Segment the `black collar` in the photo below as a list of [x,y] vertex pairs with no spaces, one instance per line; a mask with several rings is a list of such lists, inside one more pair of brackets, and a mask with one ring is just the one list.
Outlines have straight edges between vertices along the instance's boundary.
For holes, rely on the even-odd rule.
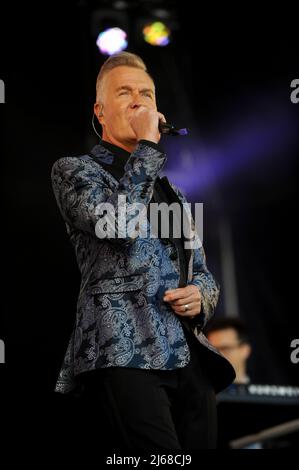
[[131,154],[127,151],[118,146],[115,145],[106,141],[102,140],[101,145],[112,154],[114,155],[114,157],[109,167],[109,170],[112,174],[114,176],[119,180],[123,175],[125,171],[124,172],[124,168]]

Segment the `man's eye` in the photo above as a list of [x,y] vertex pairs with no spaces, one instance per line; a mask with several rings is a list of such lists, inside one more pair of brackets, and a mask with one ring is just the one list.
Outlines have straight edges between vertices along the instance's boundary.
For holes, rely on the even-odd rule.
[[128,91],[123,91],[119,93],[119,96],[128,94]]

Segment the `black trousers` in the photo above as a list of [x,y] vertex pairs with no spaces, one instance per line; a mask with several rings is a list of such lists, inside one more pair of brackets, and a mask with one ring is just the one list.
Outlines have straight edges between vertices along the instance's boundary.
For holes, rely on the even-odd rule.
[[191,352],[191,361],[185,368],[168,371],[150,370],[116,367],[104,369],[86,373],[84,377],[85,390],[83,395],[86,426],[91,418],[101,429],[105,429],[103,446],[112,449],[118,448],[152,450],[157,449],[210,449],[216,447],[216,430],[217,422],[215,393],[201,366],[199,349],[196,345],[197,341],[190,333],[186,332],[187,339]]

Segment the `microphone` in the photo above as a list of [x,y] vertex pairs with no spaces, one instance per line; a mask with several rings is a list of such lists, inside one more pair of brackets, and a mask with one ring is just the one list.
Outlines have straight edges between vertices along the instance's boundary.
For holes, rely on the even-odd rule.
[[187,135],[188,133],[188,129],[186,128],[177,129],[175,126],[169,123],[162,122],[160,119],[159,124],[159,132],[162,134],[174,136],[181,135]]

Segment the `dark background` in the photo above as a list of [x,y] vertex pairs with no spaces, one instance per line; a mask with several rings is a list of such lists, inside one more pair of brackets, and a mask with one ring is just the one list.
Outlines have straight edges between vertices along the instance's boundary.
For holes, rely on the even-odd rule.
[[[299,77],[298,54],[298,26],[291,7],[272,7],[266,12],[245,5],[232,11],[214,6],[209,12],[200,4],[196,10],[192,2],[128,2],[126,12],[131,41],[127,50],[142,55],[156,82],[159,107],[168,120],[190,128],[190,136],[175,141],[163,136],[163,144],[169,153],[166,174],[195,202],[204,202],[204,243],[209,267],[221,284],[225,284],[222,262],[226,245],[221,245],[221,226],[228,227],[233,254],[237,292],[237,312],[228,312],[224,289],[217,311],[218,316],[238,313],[248,323],[254,348],[250,369],[255,382],[298,385],[299,366],[290,362],[290,341],[299,337],[298,323],[296,166],[299,105],[290,102],[290,81]],[[90,125],[96,75],[105,58],[97,51],[92,33],[93,11],[114,3],[81,1],[11,7],[1,15],[1,53],[0,76],[6,83],[6,104],[0,105],[2,137],[2,232],[3,238],[2,299],[5,310],[5,324],[0,334],[6,345],[6,364],[0,368],[8,373],[14,392],[50,406],[54,398],[53,389],[75,318],[76,302],[80,281],[73,250],[68,241],[63,221],[58,211],[51,188],[50,173],[53,162],[62,156],[83,154],[97,142]],[[139,41],[136,29],[139,19],[150,14],[154,7],[161,6],[171,9],[175,27],[172,44],[165,48],[155,48]]]

